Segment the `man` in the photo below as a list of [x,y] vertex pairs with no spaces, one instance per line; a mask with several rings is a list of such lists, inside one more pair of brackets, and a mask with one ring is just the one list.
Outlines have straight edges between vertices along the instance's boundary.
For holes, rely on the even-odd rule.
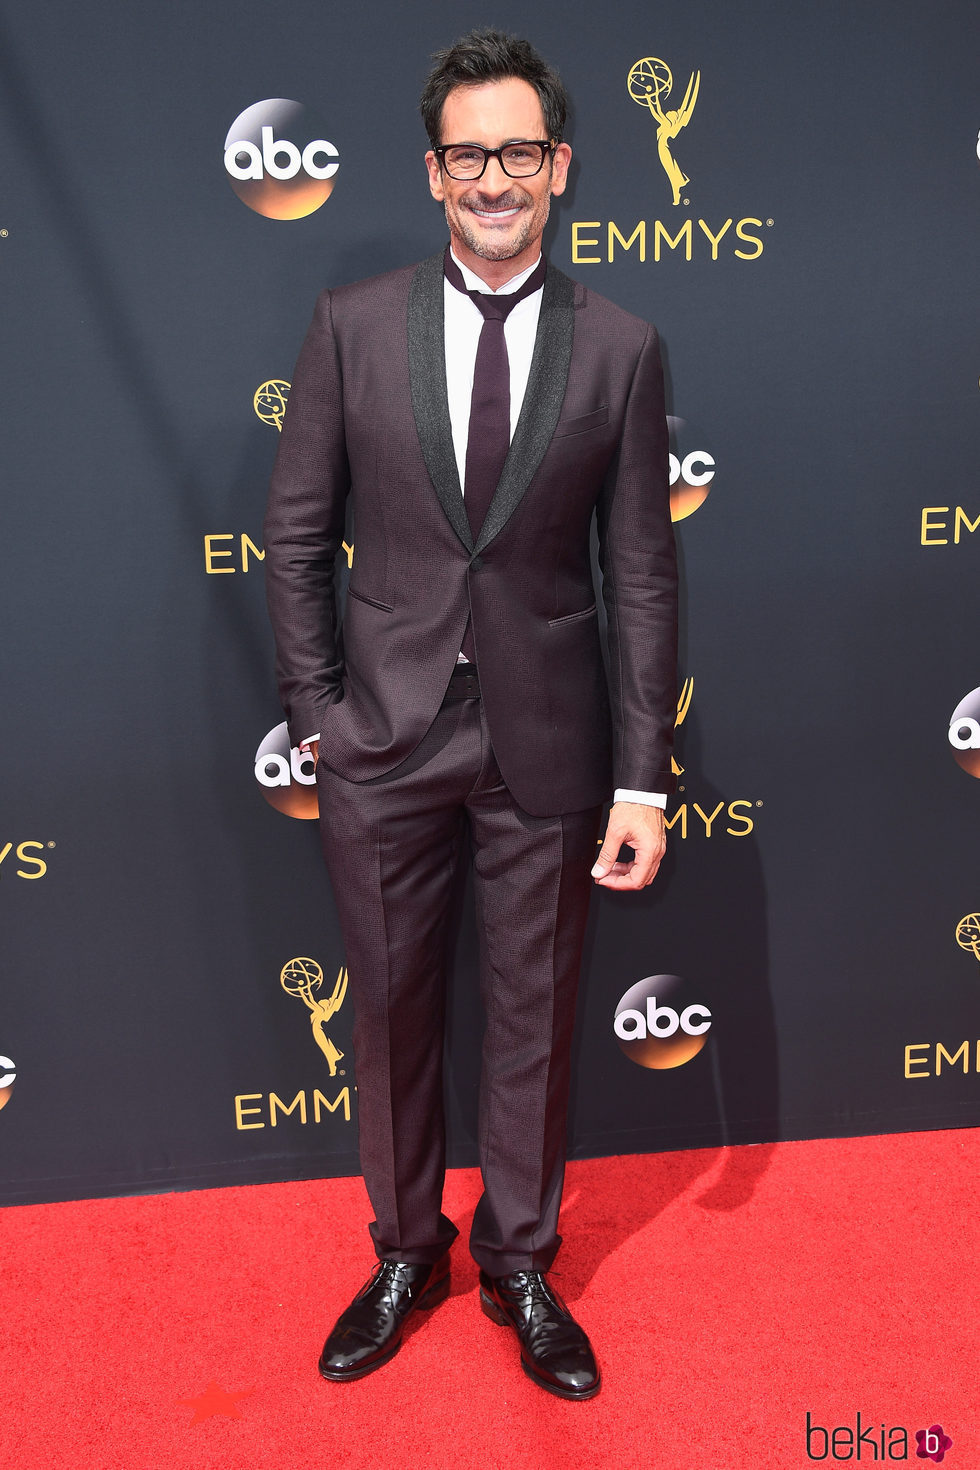
[[[575,1400],[598,1393],[600,1376],[587,1338],[545,1279],[556,1253],[574,1000],[592,875],[604,887],[637,891],[652,880],[662,855],[675,701],[676,573],[668,504],[667,435],[656,332],[545,264],[540,246],[552,196],[564,192],[572,150],[562,141],[566,104],[561,82],[525,41],[483,30],[437,55],[423,94],[429,189],[445,210],[452,249],[407,269],[322,294],[295,372],[272,485],[264,546],[280,688],[293,743],[308,742],[316,758],[324,850],[345,938],[352,996],[362,1169],[376,1217],[371,1230],[380,1265],[327,1338],[319,1368],[339,1382],[375,1370],[398,1350],[407,1318],[447,1296],[453,1224],[440,1212],[445,1158],[441,1062],[447,915],[454,872],[466,846],[472,851],[486,1020],[478,1127],[484,1191],[470,1232],[484,1313],[517,1332],[524,1370],[547,1391]],[[355,554],[340,644],[332,578],[349,496],[354,504]],[[611,671],[604,675],[590,562],[590,527],[597,518]],[[597,861],[599,814],[615,788],[615,799]]]

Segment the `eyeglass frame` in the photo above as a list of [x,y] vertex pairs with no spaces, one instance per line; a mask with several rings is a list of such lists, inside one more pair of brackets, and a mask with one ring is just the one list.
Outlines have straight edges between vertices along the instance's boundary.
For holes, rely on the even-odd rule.
[[[432,151],[447,176],[457,182],[473,183],[483,178],[490,158],[496,158],[501,170],[507,178],[516,179],[536,177],[542,170],[545,159],[549,154],[553,157],[560,140],[553,138],[546,140],[515,139],[495,149],[489,149],[479,144],[463,142],[449,145],[434,145]],[[451,172],[445,162],[444,154],[452,148],[469,148],[481,151],[485,157],[479,173],[461,178]],[[538,166],[531,174],[512,175],[505,166],[502,155],[506,149],[521,146],[538,146],[541,150],[541,158]]]

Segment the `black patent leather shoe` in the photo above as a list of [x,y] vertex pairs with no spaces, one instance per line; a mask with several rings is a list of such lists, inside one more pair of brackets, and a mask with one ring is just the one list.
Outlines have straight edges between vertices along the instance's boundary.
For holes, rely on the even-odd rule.
[[425,1310],[434,1307],[448,1296],[450,1283],[449,1256],[447,1252],[438,1263],[420,1265],[388,1260],[380,1261],[373,1275],[342,1314],[326,1340],[319,1362],[319,1371],[324,1378],[334,1381],[345,1381],[359,1378],[377,1369],[393,1357],[401,1345],[405,1324],[416,1309]]
[[480,1270],[480,1298],[482,1311],[495,1322],[513,1327],[520,1343],[522,1367],[529,1377],[548,1392],[567,1399],[588,1399],[599,1393],[601,1378],[588,1338],[540,1271],[520,1271],[507,1276],[493,1278]]

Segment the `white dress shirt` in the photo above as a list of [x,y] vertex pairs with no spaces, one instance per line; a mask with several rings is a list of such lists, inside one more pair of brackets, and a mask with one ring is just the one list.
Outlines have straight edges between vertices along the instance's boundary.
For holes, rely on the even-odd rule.
[[[470,298],[444,278],[446,379],[454,448],[461,485],[465,496],[465,464],[475,363],[484,317]],[[520,414],[528,381],[543,293],[543,287],[516,305],[509,313],[503,326],[510,371],[510,433],[512,438]],[[538,260],[494,292],[452,252],[468,290],[476,290],[486,294],[508,295],[518,291],[536,268]]]

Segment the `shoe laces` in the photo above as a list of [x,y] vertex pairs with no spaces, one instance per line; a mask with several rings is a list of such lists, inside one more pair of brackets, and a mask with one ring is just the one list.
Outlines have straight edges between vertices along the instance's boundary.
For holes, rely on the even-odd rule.
[[368,1286],[368,1290],[380,1285],[391,1293],[404,1293],[410,1301],[414,1299],[418,1284],[412,1280],[410,1275],[414,1264],[384,1259],[378,1262]]
[[538,1271],[515,1272],[511,1278],[515,1283],[520,1282],[519,1291],[527,1298],[529,1305],[542,1304],[552,1307],[556,1305],[563,1311],[568,1311],[561,1299],[546,1280],[543,1273]]

